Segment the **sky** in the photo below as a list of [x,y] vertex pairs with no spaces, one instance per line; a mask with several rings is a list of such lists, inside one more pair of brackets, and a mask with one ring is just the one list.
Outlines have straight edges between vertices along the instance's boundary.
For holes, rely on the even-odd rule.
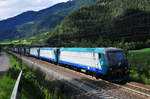
[[68,0],[0,0],[0,20],[6,19],[17,15],[27,11],[33,10],[34,11],[38,11],[42,9],[46,8],[58,3],[63,2],[70,1]]

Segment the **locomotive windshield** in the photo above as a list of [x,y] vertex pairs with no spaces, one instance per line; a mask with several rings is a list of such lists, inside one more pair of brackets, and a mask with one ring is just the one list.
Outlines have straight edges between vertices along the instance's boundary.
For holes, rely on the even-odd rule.
[[115,66],[113,65],[118,66],[125,65],[127,62],[125,54],[123,51],[111,51],[107,53],[108,61],[108,62],[110,66]]

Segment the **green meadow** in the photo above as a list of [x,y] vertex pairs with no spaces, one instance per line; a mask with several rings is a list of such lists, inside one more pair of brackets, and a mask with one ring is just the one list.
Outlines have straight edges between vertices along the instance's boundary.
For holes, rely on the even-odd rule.
[[129,51],[128,59],[130,67],[130,76],[131,80],[137,81],[142,83],[149,84],[150,84],[150,48],[144,48],[146,49],[137,50],[133,50]]
[[[40,71],[41,70],[30,68],[25,64],[23,64],[21,60],[16,57],[12,55],[8,55],[10,60],[10,62],[12,66],[9,71],[9,75],[10,73],[12,78],[14,78],[17,74],[17,77],[21,69],[22,71],[23,69],[23,73],[22,75],[20,84],[21,86],[18,91],[20,94],[21,99],[70,99],[71,96],[73,91],[67,86],[65,84],[58,80],[52,80],[49,78],[47,79],[45,74]],[[0,99],[10,99],[8,98],[1,98],[0,96]],[[4,87],[6,86],[5,84]]]
[[6,74],[1,78],[0,79],[0,99],[10,99],[11,94],[14,86],[15,84],[15,80],[11,78],[8,74]]

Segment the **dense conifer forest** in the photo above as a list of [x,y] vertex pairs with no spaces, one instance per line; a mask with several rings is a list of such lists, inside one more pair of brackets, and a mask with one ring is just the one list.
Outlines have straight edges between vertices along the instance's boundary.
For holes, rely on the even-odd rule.
[[87,46],[85,47],[109,46],[126,47],[126,49],[137,49],[145,47],[149,47],[150,43],[149,38],[150,40],[150,1],[148,0],[98,0],[96,3],[89,6],[83,7],[80,9],[74,12],[65,18],[54,30],[49,33],[50,37],[47,41],[50,45],[57,46]]

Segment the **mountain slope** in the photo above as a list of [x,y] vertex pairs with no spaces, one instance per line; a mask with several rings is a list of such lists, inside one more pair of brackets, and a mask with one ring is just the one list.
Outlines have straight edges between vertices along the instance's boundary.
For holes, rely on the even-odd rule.
[[16,26],[17,25],[23,24],[24,23],[28,21],[34,20],[38,17],[37,16],[36,12],[32,11],[28,11],[28,12],[23,13],[17,16],[6,20],[0,21],[0,24],[1,30],[4,29],[12,28]]
[[0,37],[1,35],[0,41],[9,40],[19,39],[32,37],[35,38],[34,36],[38,35],[40,36],[45,34],[42,32],[47,32],[54,28],[55,26],[59,24],[64,17],[76,10],[83,6],[88,5],[95,2],[97,0],[73,0],[65,3],[60,3],[48,8],[37,12],[31,11],[23,13],[17,16],[6,20],[0,21]]
[[48,43],[51,44],[57,44],[53,46],[55,46],[59,45],[64,46],[68,44],[69,45],[74,45],[83,42],[84,42],[85,45],[87,41],[88,42],[92,45],[99,46],[103,46],[104,44],[103,40],[113,41],[111,42],[122,41],[132,42],[135,41],[145,41],[149,39],[150,39],[150,11],[149,0],[100,0],[98,2],[90,6],[84,7],[73,13],[64,19],[60,25],[56,27],[52,33],[51,31],[52,36],[49,38]]

